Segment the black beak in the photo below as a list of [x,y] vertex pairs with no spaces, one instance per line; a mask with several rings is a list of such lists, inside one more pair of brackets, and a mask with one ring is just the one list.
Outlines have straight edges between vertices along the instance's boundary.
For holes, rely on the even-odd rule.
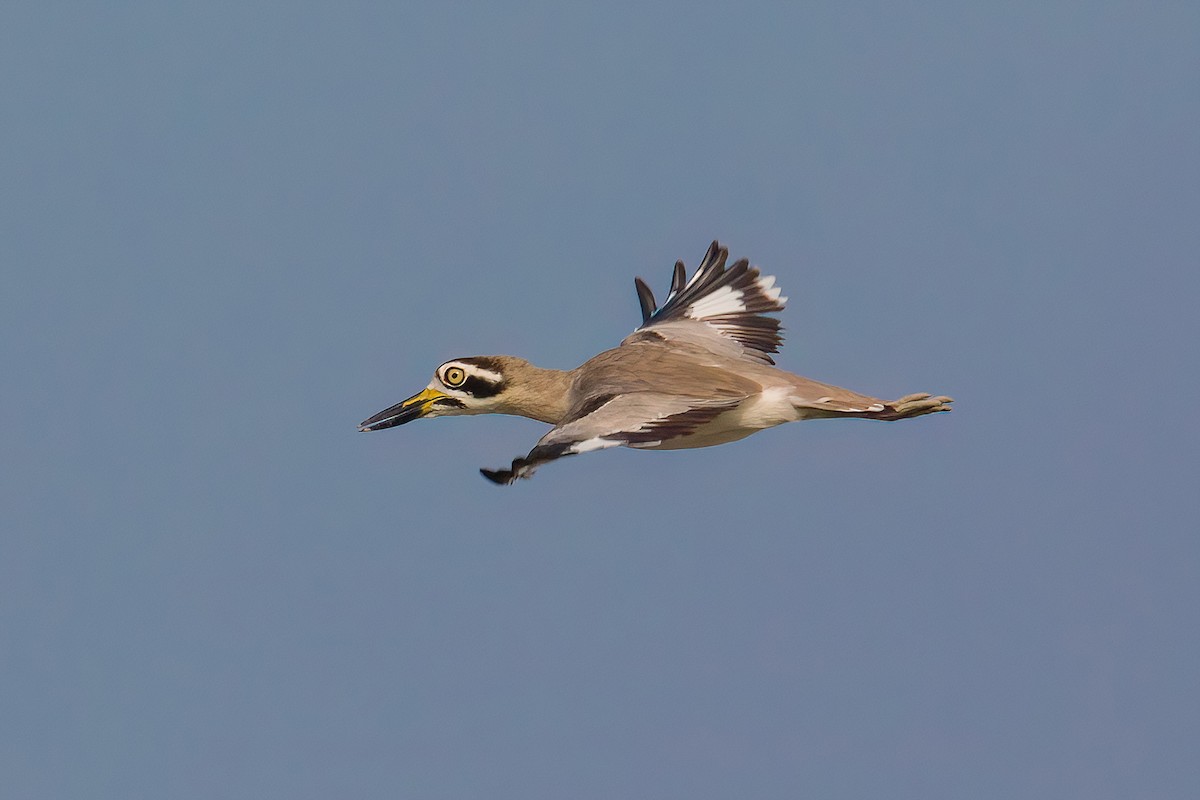
[[365,432],[385,429],[404,424],[428,414],[432,405],[438,400],[447,398],[444,394],[428,388],[418,394],[380,412],[360,423],[359,430]]

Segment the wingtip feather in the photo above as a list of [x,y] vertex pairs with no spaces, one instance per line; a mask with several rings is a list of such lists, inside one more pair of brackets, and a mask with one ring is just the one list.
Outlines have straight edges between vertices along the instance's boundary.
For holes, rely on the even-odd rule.
[[657,305],[652,290],[644,280],[639,277],[635,277],[635,287],[638,297],[643,319],[643,323],[647,322],[653,315],[657,309]]

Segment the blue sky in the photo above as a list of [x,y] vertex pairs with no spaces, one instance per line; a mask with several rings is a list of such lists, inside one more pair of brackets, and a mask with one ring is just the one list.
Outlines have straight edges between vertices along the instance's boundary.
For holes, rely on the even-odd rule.
[[[132,3],[70,9],[12,3],[1,14],[0,362],[5,368],[0,435],[0,773],[13,797],[573,797],[1191,797],[1200,781],[1198,466],[1200,181],[1200,12],[1186,4],[1050,3],[979,9],[957,4],[763,4],[743,7],[209,3],[191,9]],[[788,425],[722,448],[666,453],[611,451],[549,465],[530,482],[498,489],[477,474],[527,451],[545,427],[504,417],[434,420],[363,436],[357,422],[423,387],[438,363],[455,356],[506,352],[565,369],[616,343],[640,321],[631,278],[641,274],[662,295],[677,257],[694,266],[714,237],[776,276],[789,297],[782,368],[883,397],[924,390],[955,396],[956,413],[889,425],[853,422]]]

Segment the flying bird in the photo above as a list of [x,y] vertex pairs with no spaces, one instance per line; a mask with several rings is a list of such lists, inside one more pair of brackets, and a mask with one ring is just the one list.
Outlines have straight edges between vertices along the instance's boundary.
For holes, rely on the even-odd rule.
[[496,413],[522,416],[554,425],[526,455],[514,459],[509,468],[479,470],[490,481],[503,485],[531,476],[538,467],[562,457],[620,446],[661,450],[705,447],[738,440],[763,429],[798,420],[855,418],[891,421],[951,410],[951,397],[911,394],[890,402],[805,378],[777,368],[771,356],[783,344],[779,320],[765,315],[783,310],[786,301],[772,276],[764,276],[744,258],[727,267],[728,250],[715,241],[690,279],[681,260],[675,264],[670,291],[660,308],[645,280],[634,279],[644,321],[615,348],[599,353],[574,370],[543,369],[517,357],[502,355],[456,358],[440,365],[426,389],[360,423],[359,431],[381,430],[426,417]]

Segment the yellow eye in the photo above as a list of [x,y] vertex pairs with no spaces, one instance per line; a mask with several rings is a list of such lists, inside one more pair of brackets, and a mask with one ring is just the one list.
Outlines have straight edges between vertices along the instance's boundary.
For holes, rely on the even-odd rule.
[[459,387],[465,382],[466,374],[462,368],[458,367],[448,367],[443,374],[443,382],[450,387]]

